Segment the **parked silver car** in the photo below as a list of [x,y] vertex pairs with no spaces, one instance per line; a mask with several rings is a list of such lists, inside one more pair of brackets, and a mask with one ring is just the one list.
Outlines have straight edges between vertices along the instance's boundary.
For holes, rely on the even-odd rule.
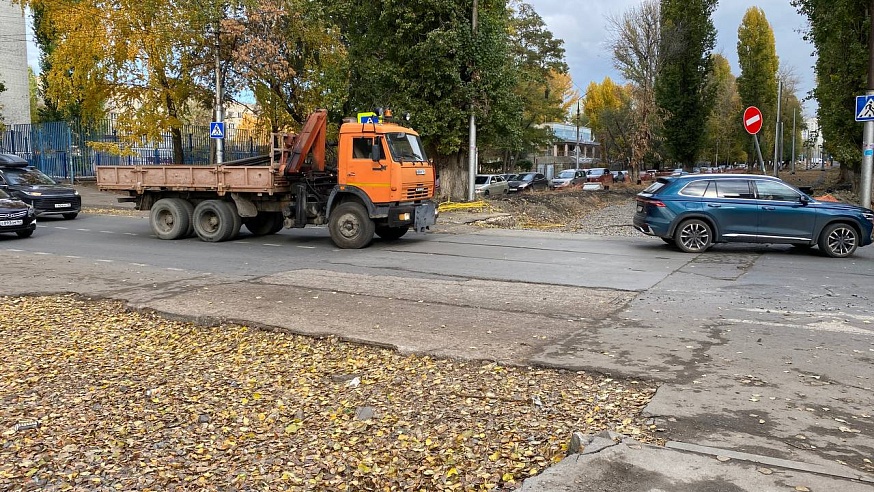
[[505,195],[509,193],[509,188],[507,180],[502,175],[494,174],[475,175],[475,193],[485,197],[493,195]]
[[587,181],[586,171],[581,169],[568,169],[560,172],[557,176],[553,178],[550,184],[550,189],[561,189],[570,187],[581,186]]

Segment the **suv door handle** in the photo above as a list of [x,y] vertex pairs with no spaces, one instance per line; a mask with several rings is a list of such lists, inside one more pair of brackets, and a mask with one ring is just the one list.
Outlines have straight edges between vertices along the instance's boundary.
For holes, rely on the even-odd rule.
[[715,208],[719,208],[722,206],[719,204],[715,204],[712,203],[708,204],[708,207]]
[[777,208],[773,206],[763,206],[762,209],[765,210],[774,210]]

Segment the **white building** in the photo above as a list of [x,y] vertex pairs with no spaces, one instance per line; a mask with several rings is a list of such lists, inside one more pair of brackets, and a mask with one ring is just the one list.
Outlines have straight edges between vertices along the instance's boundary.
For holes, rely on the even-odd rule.
[[0,121],[8,125],[13,124],[27,124],[31,123],[26,34],[26,20],[21,5],[13,5],[10,0],[0,0],[0,80],[5,86],[6,90],[0,94]]
[[804,154],[798,159],[809,165],[818,165],[822,163],[823,144],[824,140],[822,132],[819,126],[817,118],[810,118],[805,121],[806,129],[802,130],[802,140],[804,148],[801,153]]

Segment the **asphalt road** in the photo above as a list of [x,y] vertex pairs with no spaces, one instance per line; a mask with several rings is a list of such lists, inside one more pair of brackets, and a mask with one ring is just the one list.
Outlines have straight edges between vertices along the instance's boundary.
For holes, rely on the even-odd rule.
[[125,299],[133,306],[212,323],[235,320],[315,335],[334,334],[353,340],[395,346],[401,351],[598,371],[622,377],[652,379],[663,383],[648,410],[668,439],[824,465],[873,475],[874,439],[874,330],[871,303],[874,293],[874,247],[863,248],[851,259],[837,260],[783,246],[717,246],[703,255],[682,254],[651,238],[613,238],[503,230],[472,230],[409,236],[397,242],[376,241],[369,249],[336,250],[323,227],[288,232],[266,237],[242,236],[231,243],[211,244],[196,240],[160,241],[152,236],[146,218],[84,215],[73,221],[42,219],[34,237],[24,240],[1,235],[0,294],[67,292]]

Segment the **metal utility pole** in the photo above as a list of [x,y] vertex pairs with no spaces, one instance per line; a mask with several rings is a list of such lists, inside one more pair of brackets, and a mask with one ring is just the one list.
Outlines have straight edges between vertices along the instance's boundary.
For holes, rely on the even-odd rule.
[[795,174],[795,163],[796,157],[795,152],[796,130],[796,116],[797,110],[795,107],[793,110],[793,119],[792,134],[791,167],[791,174]]
[[774,176],[778,176],[778,159],[780,155],[779,150],[779,146],[781,138],[780,132],[781,128],[780,119],[781,121],[781,107],[782,81],[778,80],[777,107],[777,112],[775,132],[774,162]]
[[580,111],[580,102],[578,98],[576,121],[576,135],[575,158],[575,169],[579,169],[579,163],[580,141],[580,129],[579,125]]
[[[221,67],[220,62],[220,22],[217,18],[215,32],[215,66],[216,88],[216,97],[215,122],[223,123],[222,94]],[[216,163],[220,165],[223,161],[223,138],[215,138],[216,148]]]
[[[473,201],[475,193],[475,178],[477,171],[477,167],[476,160],[477,156],[476,143],[476,127],[473,101],[471,101],[469,125],[469,158],[468,201]],[[473,0],[472,17],[472,38],[476,40],[478,0]],[[471,82],[473,82],[473,76]]]
[[[861,205],[864,207],[871,207],[872,179],[872,165],[874,165],[874,121],[865,121],[863,129],[863,156],[861,172]],[[874,95],[874,22],[872,22],[870,28],[868,45],[869,49],[868,88],[866,95]],[[874,12],[874,0],[870,0],[869,12]]]

